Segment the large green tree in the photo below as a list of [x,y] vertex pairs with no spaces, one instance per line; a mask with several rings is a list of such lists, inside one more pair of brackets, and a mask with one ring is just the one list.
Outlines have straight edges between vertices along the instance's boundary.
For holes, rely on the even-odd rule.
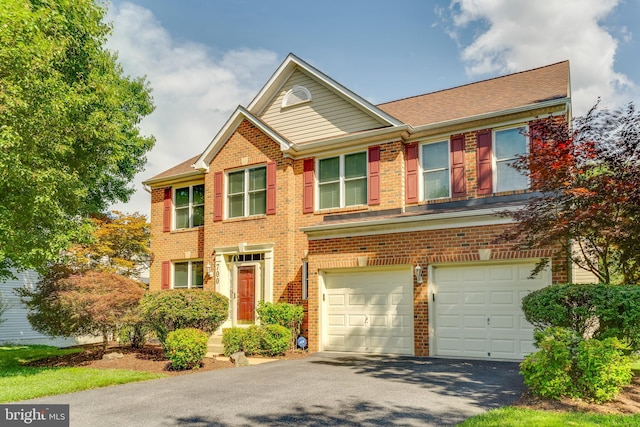
[[104,47],[111,28],[104,20],[106,7],[93,0],[1,0],[0,5],[0,178],[0,277],[9,275],[9,269],[35,268],[40,270],[71,242],[90,232],[91,227],[84,226],[88,214],[105,211],[111,203],[127,200],[134,191],[130,184],[135,174],[143,169],[147,153],[153,146],[155,139],[141,135],[138,125],[141,119],[152,112],[153,106],[149,87],[143,78],[132,78],[124,74],[115,54]]

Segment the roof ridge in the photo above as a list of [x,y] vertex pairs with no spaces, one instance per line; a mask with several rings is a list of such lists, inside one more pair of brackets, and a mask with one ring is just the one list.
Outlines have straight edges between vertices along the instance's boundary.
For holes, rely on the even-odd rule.
[[380,107],[385,105],[407,100],[433,94],[444,92],[478,84],[521,74],[532,72],[543,69],[559,65],[564,63],[568,63],[570,60],[564,60],[558,62],[534,68],[511,73],[482,80],[468,83],[452,87],[424,93],[381,103],[376,105],[376,107]]

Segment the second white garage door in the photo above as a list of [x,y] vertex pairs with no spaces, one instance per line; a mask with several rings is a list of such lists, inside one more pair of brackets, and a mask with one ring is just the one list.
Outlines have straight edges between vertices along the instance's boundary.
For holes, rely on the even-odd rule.
[[329,351],[399,354],[411,355],[414,351],[413,340],[413,295],[411,270],[407,268],[402,270],[355,272],[324,272],[325,292],[323,307],[323,334],[324,350]]
[[535,264],[531,263],[511,264],[472,266],[457,266],[435,267],[432,289],[434,296],[434,353],[439,356],[510,359],[519,359],[536,350],[533,346],[533,329],[531,323],[527,322],[521,309],[521,300],[528,293],[551,284],[549,271],[541,272],[535,279],[528,279]]

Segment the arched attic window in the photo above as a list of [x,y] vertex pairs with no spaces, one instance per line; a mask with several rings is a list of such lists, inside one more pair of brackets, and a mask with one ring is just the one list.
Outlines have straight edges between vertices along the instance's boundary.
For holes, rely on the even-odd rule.
[[282,103],[282,108],[284,108],[303,103],[310,102],[312,98],[310,91],[303,86],[296,85],[285,94]]

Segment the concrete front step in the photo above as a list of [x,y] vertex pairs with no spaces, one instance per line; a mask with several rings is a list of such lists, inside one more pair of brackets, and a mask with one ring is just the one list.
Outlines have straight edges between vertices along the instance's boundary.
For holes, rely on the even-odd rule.
[[207,357],[214,357],[224,353],[224,347],[222,341],[222,335],[216,335],[211,335],[208,341],[207,350]]

